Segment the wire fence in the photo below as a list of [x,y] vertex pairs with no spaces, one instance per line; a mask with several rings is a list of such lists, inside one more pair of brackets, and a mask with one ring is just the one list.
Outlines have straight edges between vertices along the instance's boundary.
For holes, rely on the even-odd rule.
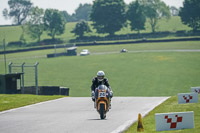
[[73,40],[70,40],[71,43],[75,43],[88,42],[104,41],[115,41],[118,40],[116,41],[121,40],[131,40],[135,39],[133,40],[138,39],[142,39],[146,37],[141,35],[133,36],[125,35],[127,36],[117,37],[100,37],[86,38],[82,39],[78,38]]
[[36,62],[35,64],[25,64],[25,62],[21,64],[17,63],[13,64],[11,61],[9,64],[9,71],[10,75],[12,73],[22,73],[22,81],[21,79],[22,83],[21,82],[22,86],[22,93],[24,93],[24,87],[27,86],[35,86],[36,90],[36,95],[38,95],[38,64],[40,63]]
[[0,40],[0,50],[4,50],[3,41]]

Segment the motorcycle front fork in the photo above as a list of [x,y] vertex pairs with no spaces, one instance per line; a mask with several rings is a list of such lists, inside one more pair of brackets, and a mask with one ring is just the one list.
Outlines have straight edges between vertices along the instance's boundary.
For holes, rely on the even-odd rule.
[[[109,109],[111,109],[111,98],[109,104]],[[94,101],[94,108],[96,108],[96,101]]]

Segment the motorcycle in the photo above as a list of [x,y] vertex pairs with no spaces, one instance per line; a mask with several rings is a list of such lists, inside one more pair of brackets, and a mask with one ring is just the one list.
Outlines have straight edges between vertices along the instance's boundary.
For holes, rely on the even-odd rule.
[[109,110],[110,106],[110,90],[106,87],[108,86],[103,85],[99,85],[97,89],[96,87],[95,94],[95,106],[97,111],[100,115],[101,120],[102,119],[105,119],[106,118],[106,114]]

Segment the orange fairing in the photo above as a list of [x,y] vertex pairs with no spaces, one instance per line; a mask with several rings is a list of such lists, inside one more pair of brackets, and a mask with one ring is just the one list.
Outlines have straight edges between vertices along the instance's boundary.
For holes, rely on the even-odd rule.
[[[101,109],[100,108],[100,105],[103,104],[105,105],[105,110],[107,113],[109,102],[109,101],[106,95],[104,96],[106,97],[102,97],[98,96],[98,100],[97,98],[96,103],[97,107],[98,105],[97,110]],[[105,92],[103,93],[106,94],[106,89],[104,90],[98,90],[98,94],[99,96],[101,92]]]
[[103,85],[100,85],[96,90],[95,94],[96,100],[96,107],[97,111],[100,115],[101,120],[102,119],[105,119],[106,118],[106,114],[109,110],[110,98],[108,93],[108,89],[107,86]]

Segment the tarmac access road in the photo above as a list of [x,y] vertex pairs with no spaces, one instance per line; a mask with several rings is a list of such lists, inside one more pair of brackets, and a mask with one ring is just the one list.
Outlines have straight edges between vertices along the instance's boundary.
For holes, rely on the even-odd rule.
[[[130,53],[159,53],[174,52],[200,52],[200,49],[173,49],[175,50],[172,49],[170,50],[131,50],[127,52]],[[119,51],[113,51],[111,52],[101,52],[91,53],[91,55],[99,55],[112,54],[116,54],[121,52]]]
[[107,114],[107,118],[104,120],[100,120],[100,116],[94,108],[94,105],[90,97],[66,97],[64,98],[58,99],[27,106],[6,111],[0,112],[0,132],[3,133],[117,133],[122,132],[126,129],[138,119],[138,114],[141,113],[143,117],[154,108],[170,97],[112,97],[112,108]]
[[[183,52],[181,53],[188,52],[200,52],[200,49],[174,49],[174,50],[172,49],[170,50],[131,50],[127,52],[130,53],[156,53],[160,52],[158,53],[171,52]],[[7,58],[7,61],[11,61],[21,59],[27,59],[42,58],[47,58],[46,55],[39,55],[35,56],[31,56],[21,57],[17,57]],[[110,51],[108,52],[99,52],[91,53],[91,55],[100,55],[113,54],[117,54],[121,52],[119,51]],[[4,60],[3,56],[1,57],[0,55],[0,62],[3,62]],[[79,52],[77,55],[80,56]]]

